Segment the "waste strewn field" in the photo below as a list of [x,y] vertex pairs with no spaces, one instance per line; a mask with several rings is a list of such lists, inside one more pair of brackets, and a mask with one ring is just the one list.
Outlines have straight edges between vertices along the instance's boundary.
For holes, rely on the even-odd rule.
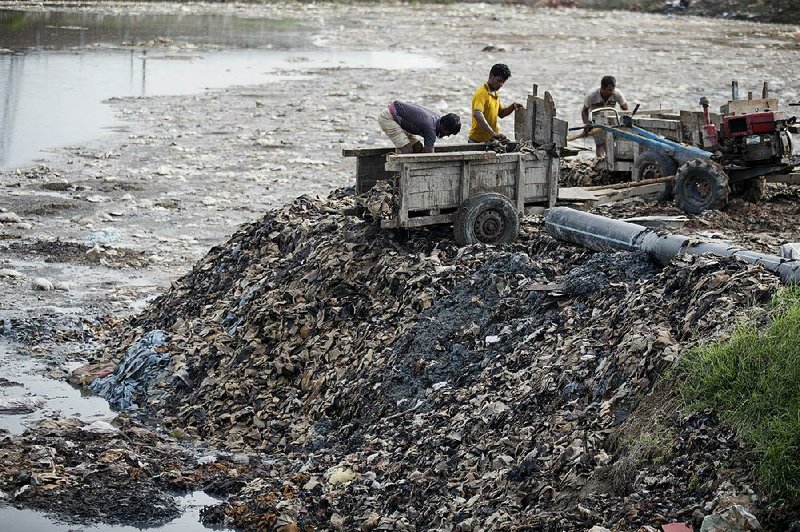
[[[358,197],[352,192],[353,161],[339,157],[342,146],[385,143],[373,117],[389,99],[404,98],[466,115],[469,94],[494,62],[508,62],[514,74],[502,92],[504,99],[523,101],[532,81],[552,90],[561,116],[576,121],[582,95],[609,67],[596,61],[598,52],[633,58],[617,76],[637,98],[667,107],[692,106],[702,93],[724,98],[734,64],[741,84],[756,86],[764,75],[781,101],[797,101],[800,92],[791,84],[800,49],[791,27],[635,14],[621,21],[615,14],[470,4],[426,6],[426,19],[404,19],[406,5],[302,5],[295,14],[313,25],[317,42],[334,47],[423,51],[442,61],[442,68],[415,71],[323,69],[304,72],[305,77],[187,97],[131,98],[110,102],[129,123],[127,133],[54,154],[45,164],[1,173],[2,243],[2,337],[28,356],[44,361],[50,376],[88,385],[127,411],[112,425],[61,419],[56,411],[21,435],[5,435],[0,443],[0,488],[4,499],[18,506],[46,509],[71,522],[99,521],[150,526],[177,514],[173,494],[200,489],[228,500],[203,512],[204,523],[268,530],[373,530],[590,529],[633,530],[717,514],[752,512],[766,528],[783,529],[797,519],[790,504],[768,502],[754,480],[742,441],[709,410],[685,415],[664,375],[690,348],[729,336],[740,319],[762,316],[780,283],[770,272],[727,259],[685,258],[662,268],[637,252],[595,253],[557,242],[542,231],[539,217],[525,219],[519,243],[504,247],[456,247],[448,227],[395,232],[381,230],[368,213],[379,193]],[[680,232],[725,240],[773,254],[781,244],[798,241],[799,187],[771,184],[762,204],[733,200],[724,211],[689,217]],[[683,214],[670,204],[640,198],[595,209],[612,217]],[[565,162],[564,185],[589,185],[613,180],[582,161]],[[108,12],[180,11],[180,6],[101,3],[88,8]],[[238,15],[277,16],[279,6],[225,6]],[[67,283],[66,290],[33,290],[36,278]],[[708,46],[702,62],[691,52],[698,37]],[[748,53],[724,38],[732,33],[748,42]],[[443,27],[452,43],[440,47]],[[91,364],[73,373],[76,359]]]

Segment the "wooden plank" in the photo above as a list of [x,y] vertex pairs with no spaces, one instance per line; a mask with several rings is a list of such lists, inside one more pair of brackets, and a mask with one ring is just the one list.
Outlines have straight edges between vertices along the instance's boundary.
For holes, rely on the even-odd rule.
[[557,196],[558,200],[565,201],[598,201],[602,195],[589,190],[583,187],[560,187]]
[[517,153],[517,169],[515,177],[515,197],[517,208],[517,212],[520,214],[524,214],[524,198],[523,187],[526,180],[526,170],[525,163],[521,155]]
[[395,219],[381,219],[381,228],[397,228],[401,227],[410,228],[414,228],[443,223],[452,223],[455,214],[436,214],[438,215],[422,216],[410,218],[403,226]]
[[460,166],[453,168],[442,168],[437,172],[422,172],[412,167],[408,168],[408,176],[407,193],[412,194],[433,191],[449,190],[455,194],[459,193],[460,170]]
[[555,112],[555,106],[552,97],[549,92],[545,92],[545,99],[539,99],[537,97],[532,135],[532,141],[535,145],[552,144],[552,135],[553,119]]
[[408,183],[408,178],[409,170],[405,167],[401,172],[399,187],[400,198],[398,208],[398,221],[401,227],[404,227],[408,220],[408,199],[406,190]]
[[553,139],[555,144],[557,148],[565,147],[567,144],[568,122],[565,120],[555,118],[553,122]]
[[[396,150],[394,147],[385,147],[357,146],[356,147],[346,148],[342,149],[342,156],[347,157],[356,157],[394,154]],[[484,144],[480,143],[464,143],[462,144],[448,144],[436,145],[435,149],[437,153],[445,153],[481,150]]]
[[380,155],[385,155],[396,152],[394,147],[357,147],[353,148],[342,148],[342,157],[356,157]]
[[588,191],[609,190],[613,190],[633,188],[654,183],[665,183],[673,180],[675,176],[664,176],[656,178],[642,180],[634,182],[627,182],[610,185],[603,185],[587,187],[581,187]]
[[514,118],[515,120],[514,128],[515,132],[515,138],[517,142],[530,142],[533,123],[533,108],[534,104],[532,102],[533,96],[528,95],[526,108],[516,110]]
[[469,198],[470,190],[470,165],[469,161],[463,161],[461,166],[460,181],[460,199],[462,204]]
[[385,167],[386,171],[400,171],[405,165],[419,163],[456,163],[466,160],[491,160],[496,158],[497,154],[492,151],[472,151],[468,152],[446,153],[411,154],[397,155],[388,155]]
[[788,174],[782,174],[770,175],[766,177],[766,181],[772,183],[796,184],[800,184],[800,173],[790,173]]
[[761,112],[767,109],[773,110],[777,110],[778,106],[777,99],[771,98],[765,98],[767,99],[738,100],[728,101],[728,113],[738,115],[756,112]]
[[459,192],[457,188],[453,188],[448,190],[434,190],[412,193],[408,194],[407,202],[406,206],[408,211],[425,211],[433,209],[438,209],[457,208],[460,204]]
[[535,184],[526,184],[523,190],[524,203],[528,203],[533,202],[547,204],[549,200],[549,195],[550,187],[545,183],[537,183]]
[[548,176],[548,207],[551,208],[556,204],[558,192],[558,186],[560,166],[560,160],[557,158],[552,158],[550,161]]
[[[652,194],[662,192],[665,188],[664,183],[651,183],[653,184],[643,185],[636,188],[612,190],[613,194],[603,195],[600,201],[602,203],[609,203],[619,201],[631,197]],[[595,191],[596,194],[601,191]]]

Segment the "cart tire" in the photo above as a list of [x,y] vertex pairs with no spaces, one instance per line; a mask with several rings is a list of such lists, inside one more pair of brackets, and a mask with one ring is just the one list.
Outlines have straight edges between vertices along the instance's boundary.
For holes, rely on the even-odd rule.
[[[659,178],[666,176],[675,175],[677,168],[676,162],[668,156],[658,152],[648,150],[639,154],[634,162],[631,174],[631,180],[635,182],[647,179]],[[665,189],[658,196],[658,201],[672,201],[673,197],[673,182],[665,183]]]
[[460,246],[470,245],[479,242],[487,244],[507,244],[515,241],[518,235],[519,227],[519,216],[513,203],[504,195],[496,193],[486,193],[468,199],[463,203],[457,212],[453,224],[455,241]]
[[724,208],[727,203],[730,192],[728,176],[720,165],[711,161],[703,159],[694,159],[681,166],[677,171],[674,186],[674,193],[676,202],[681,209],[690,214],[699,214],[704,211]]
[[637,156],[634,162],[632,172],[632,181],[638,181],[675,175],[677,169],[677,165],[673,159],[668,156],[658,152],[652,151],[644,151]]
[[739,185],[741,188],[741,196],[743,200],[752,203],[757,203],[761,201],[766,191],[766,176],[758,176],[760,177],[753,178],[743,182]]

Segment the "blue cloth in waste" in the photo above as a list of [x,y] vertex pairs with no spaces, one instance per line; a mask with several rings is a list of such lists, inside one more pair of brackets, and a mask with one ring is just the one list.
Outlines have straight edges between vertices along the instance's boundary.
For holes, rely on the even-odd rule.
[[122,360],[111,375],[96,379],[90,384],[89,388],[108,401],[112,408],[120,410],[130,409],[146,398],[148,386],[154,381],[163,379],[166,375],[166,370],[171,358],[170,353],[160,353],[156,351],[157,347],[166,344],[166,333],[160,329],[149,332],[130,346]]

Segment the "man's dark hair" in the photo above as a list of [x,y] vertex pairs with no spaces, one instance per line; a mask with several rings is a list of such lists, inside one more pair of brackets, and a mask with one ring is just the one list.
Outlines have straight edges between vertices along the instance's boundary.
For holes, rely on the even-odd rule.
[[454,135],[460,132],[461,124],[459,116],[453,113],[448,113],[442,117],[440,122],[440,126],[442,130],[446,130],[450,135]]
[[511,77],[511,72],[508,66],[504,64],[496,64],[492,66],[489,76],[493,76],[500,77],[504,80],[506,80]]
[[611,76],[604,76],[601,80],[601,88],[603,88],[609,86],[616,86],[616,81],[615,77]]

